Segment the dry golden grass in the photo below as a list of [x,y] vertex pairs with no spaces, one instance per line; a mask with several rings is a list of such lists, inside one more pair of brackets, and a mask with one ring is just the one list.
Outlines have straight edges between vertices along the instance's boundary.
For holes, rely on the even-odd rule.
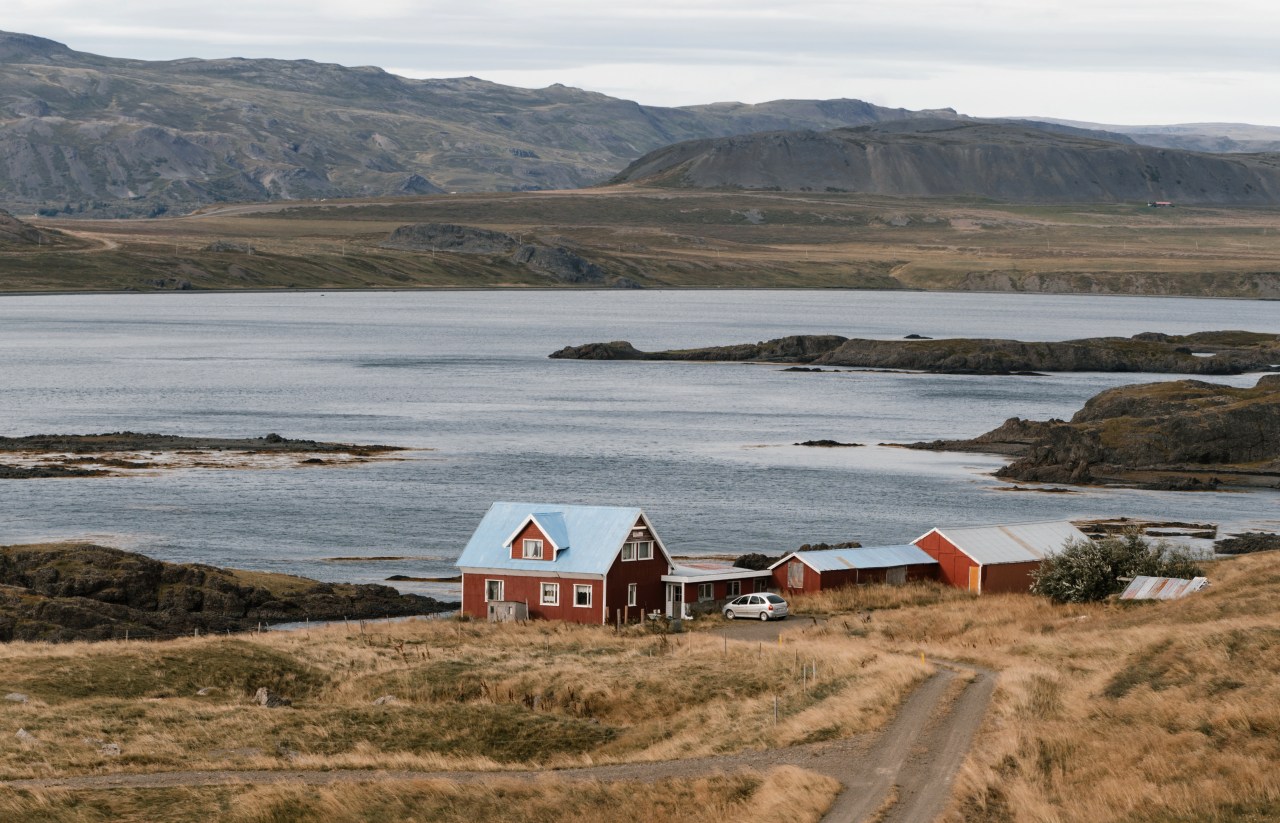
[[792,767],[781,767],[762,775],[750,772],[652,782],[565,781],[546,777],[533,782],[497,778],[480,784],[443,781],[398,781],[320,786],[289,784],[265,786],[71,792],[56,790],[21,792],[0,790],[0,819],[37,823],[150,823],[159,820],[181,823],[221,820],[231,823],[308,823],[319,819],[335,823],[392,823],[429,820],[435,823],[514,822],[525,823],[598,823],[602,821],[641,819],[654,823],[746,819],[786,820],[807,823],[818,820],[837,794],[836,780]]
[[931,602],[918,589],[886,590],[824,596],[818,603],[845,603],[863,613],[834,618],[825,625],[828,632],[849,632],[892,649],[969,661],[999,671],[999,686],[987,722],[959,778],[957,805],[950,811],[951,820],[1047,823],[1130,821],[1263,821],[1280,819],[1280,574],[1276,552],[1217,562],[1208,570],[1212,589],[1180,601],[1123,604],[1057,605],[1029,595],[945,596]]
[[[967,199],[917,199],[829,193],[676,191],[620,187],[566,192],[468,194],[459,196],[215,207],[199,217],[127,221],[36,221],[80,236],[81,250],[52,249],[0,253],[0,290],[20,291],[155,288],[154,281],[178,276],[198,288],[388,288],[534,286],[564,285],[495,257],[386,250],[378,245],[394,227],[413,222],[455,222],[510,232],[528,241],[539,237],[568,242],[613,274],[628,276],[647,286],[900,288],[1168,294],[1276,297],[1270,274],[1280,250],[1275,208],[1185,207],[1155,210],[1138,204],[1004,205]],[[206,251],[218,239],[253,244],[254,255]],[[747,221],[746,212],[759,212],[762,222]]]
[[[27,704],[0,701],[0,733],[9,738],[23,727],[37,742],[0,746],[0,778],[40,777],[106,771],[148,772],[179,769],[308,768],[500,769],[668,759],[775,746],[858,733],[879,726],[929,669],[916,658],[879,652],[863,642],[815,635],[786,645],[731,643],[707,634],[661,635],[543,622],[521,626],[445,621],[380,625],[361,634],[359,623],[301,632],[149,643],[11,644],[0,648],[0,692],[21,691],[32,698]],[[251,695],[261,685],[293,698],[294,708],[268,709],[253,705]],[[799,671],[810,660],[820,661],[817,682]],[[104,742],[120,745],[119,756],[101,752]],[[374,699],[393,694],[392,704],[375,706]],[[774,695],[779,699],[779,722],[773,725]]]

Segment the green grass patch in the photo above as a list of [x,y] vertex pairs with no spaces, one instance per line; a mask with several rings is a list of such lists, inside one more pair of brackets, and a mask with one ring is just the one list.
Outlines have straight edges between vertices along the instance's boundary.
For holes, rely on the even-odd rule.
[[190,696],[203,687],[215,687],[231,693],[252,693],[262,686],[296,698],[312,694],[327,681],[319,672],[286,653],[245,641],[230,640],[200,648],[177,648],[139,644],[104,653],[73,656],[53,655],[25,660],[6,677],[7,688],[19,690],[50,703],[90,698],[125,699]]

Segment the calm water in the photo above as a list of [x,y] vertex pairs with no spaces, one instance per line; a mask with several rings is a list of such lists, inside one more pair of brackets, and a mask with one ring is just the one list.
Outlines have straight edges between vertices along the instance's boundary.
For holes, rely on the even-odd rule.
[[[424,449],[402,463],[276,471],[186,471],[155,477],[14,481],[0,484],[0,544],[59,538],[90,538],[165,559],[293,572],[330,580],[380,581],[389,575],[444,576],[490,501],[501,499],[641,505],[676,553],[782,552],[805,542],[858,539],[868,544],[907,542],[935,525],[1083,516],[1146,516],[1213,521],[1255,527],[1280,525],[1280,493],[1200,494],[1105,490],[1053,496],[994,491],[998,459],[882,448],[819,450],[791,446],[797,439],[826,438],[872,444],[977,435],[1011,416],[1066,417],[1100,389],[1167,376],[1078,374],[1031,378],[858,373],[796,374],[756,365],[553,361],[545,355],[566,344],[627,338],[641,349],[726,344],[804,332],[895,338],[911,333],[1044,339],[1234,328],[1280,332],[1280,305],[1266,302],[893,292],[518,292],[101,295],[0,298],[0,434],[130,431],[237,436],[263,435],[396,444]],[[399,561],[333,561],[328,558],[389,556]],[[412,589],[447,594],[448,587],[426,584]],[[1255,376],[1220,381],[1251,386]]]

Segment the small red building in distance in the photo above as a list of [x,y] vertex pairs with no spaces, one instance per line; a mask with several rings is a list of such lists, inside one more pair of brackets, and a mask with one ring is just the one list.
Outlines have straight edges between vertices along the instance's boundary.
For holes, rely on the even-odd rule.
[[674,567],[665,547],[640,508],[497,502],[490,507],[456,563],[462,572],[462,612],[478,619],[488,619],[491,604],[526,607],[529,619],[553,619],[592,624],[612,624],[616,621],[638,622],[646,613],[664,611],[664,577]]
[[785,594],[811,593],[845,586],[873,583],[901,584],[910,580],[933,579],[937,578],[938,562],[915,545],[853,548],[797,552],[786,555],[770,567],[775,588]]
[[1028,592],[1032,581],[1031,575],[1045,557],[1059,551],[1069,542],[1087,542],[1089,537],[1067,521],[1038,521],[1001,525],[935,528],[912,542],[939,562],[939,578],[950,585],[977,593]]

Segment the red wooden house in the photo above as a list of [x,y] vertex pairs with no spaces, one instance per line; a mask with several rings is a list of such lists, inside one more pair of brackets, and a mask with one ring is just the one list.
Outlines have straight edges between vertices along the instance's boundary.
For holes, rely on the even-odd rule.
[[796,552],[786,555],[770,567],[775,588],[784,593],[810,593],[844,586],[873,583],[900,584],[912,580],[937,578],[938,562],[915,545],[868,547]]
[[1067,542],[1087,542],[1089,537],[1066,521],[1039,521],[1000,525],[935,528],[912,542],[938,561],[940,580],[975,593],[1026,592],[1030,589],[1032,572],[1037,569],[1044,558],[1061,550]]
[[663,576],[672,570],[672,559],[640,508],[579,506],[500,502],[492,504],[456,563],[462,572],[462,612],[478,619],[489,619],[491,609],[508,610],[515,606],[524,607],[530,619],[557,619],[580,623],[611,624],[620,619],[634,623],[647,613],[662,611],[665,604]]

